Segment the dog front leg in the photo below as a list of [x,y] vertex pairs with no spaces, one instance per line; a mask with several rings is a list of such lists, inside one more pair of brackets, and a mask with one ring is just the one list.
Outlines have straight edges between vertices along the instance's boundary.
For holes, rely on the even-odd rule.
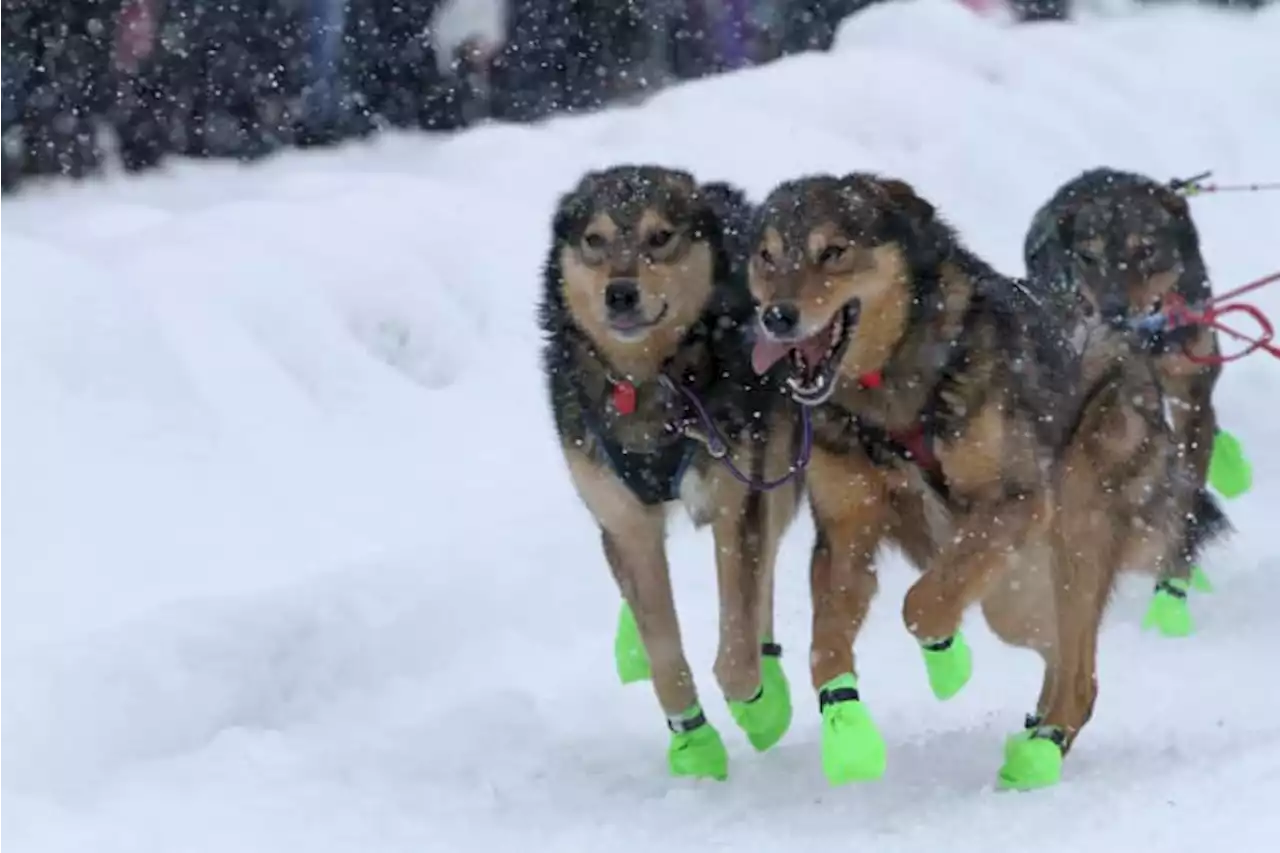
[[1014,551],[1022,547],[1029,534],[1047,516],[1047,502],[1042,496],[1034,495],[977,504],[955,517],[952,537],[941,549],[932,563],[906,594],[903,607],[903,621],[922,646],[930,686],[936,697],[944,701],[955,696],[967,683],[972,671],[971,652],[960,630],[964,612],[972,605],[980,601],[1006,568]]
[[811,562],[813,629],[810,661],[812,681],[823,719],[822,756],[824,772],[832,785],[880,778],[886,767],[885,743],[860,697],[853,646],[878,588],[873,562],[889,523],[889,497],[883,474],[862,456],[837,456],[816,452],[808,474],[816,535]]
[[699,703],[694,681],[683,647],[665,549],[665,516],[663,507],[643,505],[618,478],[576,449],[565,449],[573,482],[600,525],[603,550],[616,582],[633,615],[651,667],[653,687],[672,734],[668,757],[672,774],[721,779],[727,778],[727,754],[719,734],[707,721]]

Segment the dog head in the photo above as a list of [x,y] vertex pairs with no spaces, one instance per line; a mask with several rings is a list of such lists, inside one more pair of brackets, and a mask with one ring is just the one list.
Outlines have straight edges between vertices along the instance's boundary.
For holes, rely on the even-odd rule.
[[716,217],[694,178],[685,172],[653,166],[622,166],[587,174],[576,188],[561,199],[554,219],[555,259],[559,269],[560,294],[575,323],[607,354],[648,357],[656,364],[670,355],[710,305],[716,286],[720,237]]
[[1153,309],[1167,293],[1176,288],[1183,273],[1196,261],[1190,255],[1198,252],[1198,242],[1185,200],[1170,189],[1154,183],[1119,185],[1074,201],[1057,220],[1058,236],[1068,271],[1089,311],[1098,313],[1106,320],[1117,322]]
[[753,367],[762,373],[784,357],[789,359],[791,394],[800,402],[812,406],[827,401],[841,376],[879,369],[905,331],[913,298],[913,269],[936,263],[930,232],[935,216],[933,207],[904,182],[855,173],[846,177],[818,176],[788,182],[774,190],[759,209],[754,230],[754,247],[748,270],[750,290],[759,306],[759,323],[753,355]]

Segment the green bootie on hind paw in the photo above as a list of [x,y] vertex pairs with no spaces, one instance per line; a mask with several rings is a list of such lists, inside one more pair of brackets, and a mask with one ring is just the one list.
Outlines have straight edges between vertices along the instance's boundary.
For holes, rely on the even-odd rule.
[[1034,729],[1013,734],[1005,743],[1005,759],[998,776],[998,787],[1002,790],[1013,790],[1026,791],[1050,787],[1060,782],[1063,763],[1063,750],[1059,743],[1060,735],[1056,730]]
[[762,645],[761,668],[761,687],[756,697],[748,701],[728,701],[729,709],[734,720],[745,733],[749,741],[756,750],[762,752],[777,744],[789,729],[793,714],[793,710],[788,681],[780,661],[782,647],[773,643],[766,643]]
[[937,699],[945,701],[957,695],[970,679],[972,672],[972,653],[962,633],[957,632],[954,637],[943,641],[923,644],[922,649],[930,686]]
[[1232,433],[1219,429],[1215,435],[1207,477],[1209,484],[1218,492],[1227,498],[1235,498],[1250,490],[1252,484],[1252,469],[1243,452],[1242,444]]
[[881,778],[885,772],[887,760],[885,742],[858,693],[856,676],[847,673],[827,683],[819,693],[819,703],[823,718],[822,739],[822,762],[824,774],[831,785],[836,786],[858,781],[869,781]]
[[1191,582],[1181,579],[1166,579],[1159,583],[1152,598],[1142,624],[1144,629],[1154,628],[1163,636],[1170,638],[1183,638],[1191,635],[1194,630],[1194,624],[1188,604],[1187,597]]
[[615,637],[614,649],[616,669],[620,681],[623,685],[651,679],[650,663],[632,610],[625,601],[621,605]]
[[1197,592],[1204,593],[1212,593],[1214,588],[1208,576],[1200,566],[1197,565],[1192,567],[1191,580],[1191,589]]
[[720,734],[706,719],[701,709],[696,706],[679,719],[667,721],[672,732],[668,753],[669,768],[672,776],[692,778],[708,778],[723,782],[728,777],[728,754]]

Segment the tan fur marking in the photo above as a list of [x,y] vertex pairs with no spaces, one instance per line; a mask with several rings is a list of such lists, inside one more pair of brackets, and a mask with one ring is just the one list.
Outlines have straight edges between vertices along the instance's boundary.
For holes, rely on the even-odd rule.
[[948,485],[952,490],[972,499],[998,500],[1004,484],[1004,473],[1010,451],[1014,449],[1010,440],[1007,418],[999,403],[989,403],[967,421],[965,432],[955,441],[940,443],[935,453],[942,466]]
[[1173,270],[1167,270],[1152,275],[1130,288],[1130,304],[1132,309],[1141,312],[1149,311],[1155,306],[1157,302],[1167,298],[1169,294],[1176,289],[1179,277],[1177,272]]

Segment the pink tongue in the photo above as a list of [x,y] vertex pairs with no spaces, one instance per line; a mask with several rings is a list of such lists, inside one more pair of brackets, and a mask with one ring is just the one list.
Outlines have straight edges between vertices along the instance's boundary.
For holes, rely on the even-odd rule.
[[752,352],[752,365],[757,374],[761,375],[765,373],[778,361],[785,357],[792,347],[789,343],[776,342],[760,335],[754,345]]
[[752,353],[752,364],[757,374],[763,374],[792,350],[798,350],[804,358],[806,366],[811,369],[826,355],[827,347],[825,330],[805,340],[797,342],[775,342],[762,336],[756,340]]

